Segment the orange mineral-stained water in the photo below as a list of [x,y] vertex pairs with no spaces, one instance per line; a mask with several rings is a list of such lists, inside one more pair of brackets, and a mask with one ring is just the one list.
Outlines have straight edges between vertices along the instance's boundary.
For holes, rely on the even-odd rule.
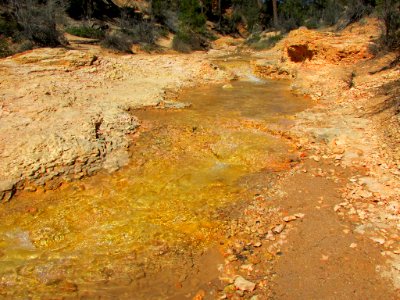
[[292,116],[308,106],[307,101],[290,93],[288,83],[283,81],[253,81],[250,77],[248,81],[238,81],[224,87],[220,85],[194,88],[184,91],[178,100],[192,105],[188,108],[177,110],[152,109],[133,111],[143,123],[139,137],[133,137],[130,165],[112,174],[103,173],[66,185],[58,190],[41,193],[23,193],[0,207],[0,293],[2,297],[27,299],[32,298],[94,298],[165,299],[175,293],[170,283],[185,279],[185,273],[191,266],[193,256],[206,249],[224,237],[223,224],[229,216],[229,208],[251,195],[245,176],[256,176],[261,170],[280,171],[288,167],[288,155],[293,148],[282,139],[270,134],[272,126],[285,128],[291,121]]

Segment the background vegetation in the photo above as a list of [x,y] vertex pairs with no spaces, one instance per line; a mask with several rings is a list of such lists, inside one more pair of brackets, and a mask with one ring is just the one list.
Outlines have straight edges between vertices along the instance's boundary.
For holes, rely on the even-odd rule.
[[135,6],[139,1],[119,0],[119,6],[110,0],[0,0],[0,56],[4,56],[38,46],[56,46],[66,44],[62,33],[67,32],[81,37],[98,39],[103,46],[122,51],[129,52],[133,43],[139,44],[148,49],[153,49],[158,38],[166,35],[170,32],[174,34],[173,46],[176,50],[187,52],[194,50],[206,49],[216,33],[249,37],[248,44],[257,49],[273,46],[283,35],[272,36],[267,39],[261,39],[260,33],[264,31],[279,31],[283,34],[300,26],[315,28],[335,26],[338,31],[369,14],[374,14],[384,21],[384,33],[380,41],[381,45],[390,48],[398,48],[400,44],[400,0],[224,0],[147,0],[145,6]]

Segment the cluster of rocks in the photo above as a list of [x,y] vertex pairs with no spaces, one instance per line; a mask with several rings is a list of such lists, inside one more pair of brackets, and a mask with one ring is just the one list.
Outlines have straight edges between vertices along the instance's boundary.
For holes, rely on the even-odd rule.
[[287,236],[291,228],[293,228],[292,222],[303,219],[305,215],[301,213],[288,216],[284,216],[279,208],[274,207],[272,199],[284,196],[281,192],[278,186],[268,191],[267,195],[256,195],[252,201],[247,204],[240,217],[228,222],[226,226],[226,241],[222,248],[225,261],[219,267],[221,281],[224,285],[218,295],[218,299],[239,299],[243,298],[256,300],[262,297],[266,297],[270,294],[271,282],[273,278],[272,264],[281,254],[281,247],[286,241]]

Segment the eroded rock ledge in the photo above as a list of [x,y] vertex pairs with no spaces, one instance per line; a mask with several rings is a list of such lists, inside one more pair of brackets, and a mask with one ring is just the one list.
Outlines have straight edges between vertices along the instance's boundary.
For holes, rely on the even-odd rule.
[[126,164],[128,159],[129,134],[134,133],[139,124],[138,120],[128,111],[132,108],[157,104],[164,100],[167,91],[176,91],[185,86],[226,80],[228,75],[205,60],[203,54],[195,54],[190,56],[176,55],[161,55],[154,57],[148,55],[126,56],[114,56],[103,53],[95,55],[89,51],[44,48],[32,51],[9,58],[0,60],[0,182],[0,200],[9,200],[17,189],[35,190],[38,186],[50,189],[58,187],[62,181],[74,180],[90,175],[103,168],[113,171]]

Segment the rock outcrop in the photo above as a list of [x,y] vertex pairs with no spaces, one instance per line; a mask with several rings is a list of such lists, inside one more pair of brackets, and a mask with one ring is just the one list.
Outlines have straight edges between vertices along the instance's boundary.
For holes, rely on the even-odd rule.
[[190,56],[168,55],[153,57],[147,55],[139,56],[114,56],[104,53],[94,54],[89,51],[81,51],[62,49],[37,49],[0,61],[1,90],[0,101],[0,199],[9,200],[16,190],[23,188],[34,191],[38,186],[50,189],[58,187],[62,181],[78,179],[84,176],[93,174],[104,167],[111,171],[116,170],[128,162],[127,149],[130,143],[129,134],[133,133],[140,123],[128,110],[145,105],[155,105],[163,101],[168,90],[176,90],[189,85],[226,80],[226,73],[204,61],[203,54]]

